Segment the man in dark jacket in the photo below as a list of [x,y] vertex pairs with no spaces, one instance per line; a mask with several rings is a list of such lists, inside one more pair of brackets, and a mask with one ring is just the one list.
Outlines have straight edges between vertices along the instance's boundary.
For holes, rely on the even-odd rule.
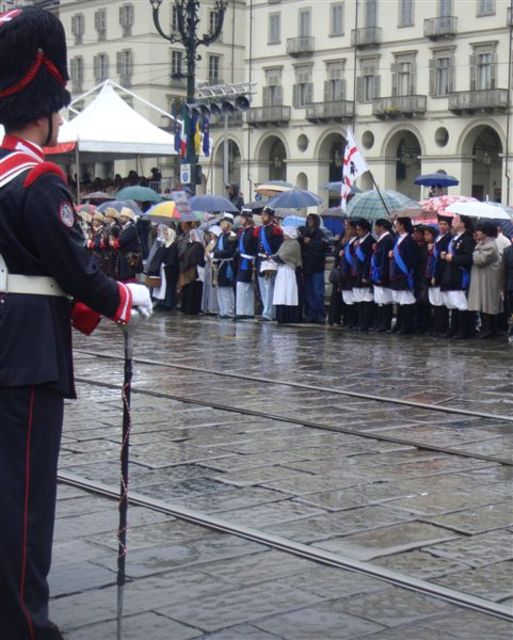
[[354,279],[353,295],[357,309],[358,321],[358,330],[363,331],[367,331],[371,328],[373,321],[374,301],[371,279],[371,268],[372,248],[375,240],[371,234],[371,225],[366,219],[361,219],[356,221],[356,232],[358,237],[355,244]]
[[444,304],[441,289],[441,285],[447,265],[447,262],[440,257],[442,253],[446,253],[452,237],[450,232],[452,219],[448,216],[437,215],[439,233],[434,243],[433,261],[432,270],[432,276],[428,292],[430,304],[433,306],[433,320],[432,335],[436,337],[446,337],[449,327],[449,313],[448,309]]
[[316,214],[308,214],[307,219],[307,225],[300,239],[302,250],[304,286],[304,321],[324,324],[326,316],[324,301],[325,287],[324,276],[326,256],[328,245],[325,235],[320,228],[321,218]]
[[240,221],[243,225],[238,236],[236,261],[237,265],[236,284],[236,315],[237,319],[253,318],[255,311],[255,299],[253,285],[253,280],[254,266],[257,253],[257,240],[254,236],[254,223],[252,210],[243,208],[240,217]]
[[444,305],[451,310],[451,321],[448,335],[461,339],[470,338],[475,335],[475,313],[467,310],[467,294],[470,282],[470,271],[472,266],[475,243],[473,236],[474,227],[471,219],[466,216],[453,216],[452,227],[455,233],[448,246],[447,251],[441,252],[440,257],[446,264],[441,284],[441,289],[443,296]]
[[222,232],[219,236],[213,252],[213,257],[214,263],[217,267],[217,296],[220,318],[234,318],[235,314],[235,295],[234,291],[236,270],[235,263],[235,255],[237,247],[237,237],[232,228],[234,220],[232,213],[225,213],[220,223]]
[[37,7],[17,8],[0,16],[0,120],[6,131],[0,150],[0,408],[0,635],[7,640],[62,640],[62,635],[48,617],[48,574],[50,567],[57,481],[57,466],[62,426],[64,398],[75,397],[71,343],[71,323],[89,334],[104,314],[121,323],[129,322],[132,304],[139,305],[151,314],[151,303],[147,288],[137,284],[124,285],[106,277],[87,251],[63,172],[55,165],[44,161],[43,146],[56,146],[61,121],[58,111],[70,101],[65,86],[68,78],[64,29],[56,16]]
[[227,197],[238,210],[240,212],[244,205],[244,201],[240,193],[240,189],[239,185],[235,182],[230,183],[226,184],[226,189]]
[[389,252],[392,251],[395,243],[392,233],[392,223],[387,219],[382,218],[375,221],[375,232],[377,240],[373,247],[373,254],[371,260],[371,268],[370,275],[374,290],[374,300],[377,307],[374,327],[377,332],[385,332],[391,330],[391,322],[393,314],[393,295],[390,286],[389,263]]

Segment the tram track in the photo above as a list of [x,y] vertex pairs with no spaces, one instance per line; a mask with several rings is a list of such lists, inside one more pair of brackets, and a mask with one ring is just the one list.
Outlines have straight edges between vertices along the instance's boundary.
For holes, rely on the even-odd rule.
[[[290,416],[252,409],[225,403],[197,398],[184,395],[138,388],[137,385],[132,385],[132,393],[197,405],[241,415],[255,417],[308,427],[321,430],[345,434],[371,440],[411,447],[421,450],[478,460],[513,467],[513,461],[495,456],[482,454],[451,447],[444,447],[374,432],[364,432],[345,427],[327,424],[318,421],[308,420],[300,416]],[[513,422],[511,417],[470,411],[391,398],[383,398],[369,394],[362,394],[331,388],[260,377],[176,364],[172,364],[141,358],[134,358],[133,362],[141,365],[165,367],[199,373],[223,376],[255,382],[312,390],[318,390],[328,394],[343,395],[380,402],[396,403],[426,410],[440,411],[490,419],[502,420],[508,423]],[[121,390],[122,385],[88,378],[81,376],[76,376],[77,382],[90,385]],[[79,353],[104,359],[123,360],[122,356],[85,350],[75,350]]]
[[[320,564],[351,571],[421,594],[442,600],[447,603],[507,621],[513,623],[513,612],[510,607],[488,600],[407,575],[373,564],[356,560],[352,558],[291,540],[256,529],[230,522],[218,517],[129,491],[128,500],[131,505],[145,508],[175,517],[181,520],[215,531],[235,536]],[[58,476],[59,482],[112,500],[119,500],[119,491],[116,487],[87,479],[62,470]]]

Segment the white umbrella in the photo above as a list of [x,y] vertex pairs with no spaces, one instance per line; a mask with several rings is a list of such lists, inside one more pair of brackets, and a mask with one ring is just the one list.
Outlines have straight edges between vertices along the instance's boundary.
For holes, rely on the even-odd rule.
[[472,217],[490,219],[498,219],[511,220],[511,218],[507,211],[501,207],[487,202],[457,202],[450,205],[446,210],[450,213]]

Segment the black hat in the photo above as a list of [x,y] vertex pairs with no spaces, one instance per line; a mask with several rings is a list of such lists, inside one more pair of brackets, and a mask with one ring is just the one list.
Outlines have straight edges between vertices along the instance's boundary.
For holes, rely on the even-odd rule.
[[452,217],[448,216],[445,216],[438,214],[437,215],[438,222],[445,222],[451,226],[452,222]]
[[371,229],[371,224],[367,219],[361,218],[356,220],[356,226],[360,227],[366,231],[370,231]]
[[67,67],[65,34],[63,26],[57,17],[51,13],[35,7],[23,7],[0,14],[0,123],[11,129],[23,126],[37,119],[59,111],[70,102],[71,97],[65,86],[69,78]]

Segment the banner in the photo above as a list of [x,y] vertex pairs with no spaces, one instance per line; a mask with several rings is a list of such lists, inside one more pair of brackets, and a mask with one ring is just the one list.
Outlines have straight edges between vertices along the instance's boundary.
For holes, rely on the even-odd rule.
[[342,180],[341,195],[341,209],[345,212],[347,204],[347,199],[350,195],[351,189],[358,177],[369,170],[368,166],[356,143],[354,136],[350,128],[347,129],[347,140],[344,154]]

